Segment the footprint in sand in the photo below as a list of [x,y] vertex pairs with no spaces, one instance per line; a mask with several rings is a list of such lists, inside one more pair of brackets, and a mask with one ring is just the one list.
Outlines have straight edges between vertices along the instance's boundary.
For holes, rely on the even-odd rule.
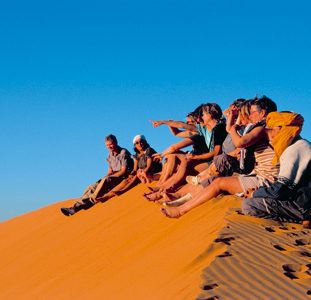
[[265,230],[269,232],[275,232],[275,230],[271,227],[265,227]]
[[301,256],[306,257],[311,257],[311,253],[307,251],[300,251],[302,252],[298,252]]
[[298,250],[293,247],[285,245],[273,244],[272,245],[273,247],[278,250],[283,252],[284,251],[293,251]]
[[303,279],[311,279],[311,264],[304,265],[296,264],[286,264],[282,266],[282,267],[285,272],[284,271],[284,275],[292,280]]
[[219,237],[221,238],[217,238],[213,241],[217,243],[221,243],[221,242],[227,245],[231,245],[231,241],[235,240],[235,238],[233,237]]
[[298,233],[292,232],[291,233],[287,233],[286,236],[291,237],[297,237],[300,235]]
[[227,257],[229,257],[233,255],[227,251],[217,256],[218,257],[222,258]]
[[214,283],[212,284],[204,284],[201,288],[204,290],[211,290],[218,287],[218,284]]
[[297,248],[299,249],[289,246],[286,245],[272,244],[273,247],[278,250],[285,253],[283,254],[286,254],[286,252],[291,252],[291,254],[298,254],[300,256],[307,257],[311,257],[311,253],[307,251],[304,250],[300,251],[302,249]]
[[195,299],[198,300],[216,300],[221,299],[220,297],[216,295],[212,296],[207,296],[201,295],[203,296],[199,296],[199,297]]
[[295,241],[295,245],[298,246],[306,246],[311,245],[311,240],[305,239],[296,239]]

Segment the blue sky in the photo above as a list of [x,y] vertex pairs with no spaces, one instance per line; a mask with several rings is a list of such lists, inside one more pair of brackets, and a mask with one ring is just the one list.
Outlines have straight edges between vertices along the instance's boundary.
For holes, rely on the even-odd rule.
[[224,109],[235,98],[266,94],[276,101],[280,110],[291,110],[301,113],[305,118],[304,137],[311,139],[311,128],[309,99],[311,94],[311,40],[310,1],[212,1],[208,0],[200,1],[118,1],[15,1],[1,1],[0,8],[0,124],[1,128],[0,167],[1,204],[0,221],[19,215],[55,202],[79,196],[85,187],[104,175],[107,169],[105,158],[107,154],[103,140],[107,134],[112,133],[118,137],[120,145],[132,150],[132,137],[140,133],[145,134],[149,142],[159,152],[178,139],[171,136],[167,128],[152,128],[148,119],[183,119],[185,114],[203,102],[216,102]]

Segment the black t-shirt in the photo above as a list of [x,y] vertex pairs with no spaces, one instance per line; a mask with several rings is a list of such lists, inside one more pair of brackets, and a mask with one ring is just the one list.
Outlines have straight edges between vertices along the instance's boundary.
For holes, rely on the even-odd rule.
[[198,155],[209,152],[205,140],[204,136],[197,134],[190,137],[190,138],[193,142],[192,148],[194,149],[190,152],[194,155]]
[[212,134],[210,143],[209,148],[210,151],[213,151],[215,146],[218,145],[222,145],[227,135],[226,126],[226,124],[222,122],[219,122],[212,130]]

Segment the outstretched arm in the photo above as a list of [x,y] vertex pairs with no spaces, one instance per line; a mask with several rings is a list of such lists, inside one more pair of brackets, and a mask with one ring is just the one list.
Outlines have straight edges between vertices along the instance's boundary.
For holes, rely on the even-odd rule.
[[178,121],[166,120],[160,120],[156,121],[152,120],[150,122],[152,123],[154,127],[157,127],[164,124],[165,125],[175,128],[181,128],[195,132],[197,132],[197,129],[195,125],[185,123],[185,122]]
[[215,145],[214,148],[214,150],[209,152],[205,153],[199,155],[187,154],[187,158],[190,160],[209,160],[215,156],[220,154],[222,150],[222,146],[220,145]]

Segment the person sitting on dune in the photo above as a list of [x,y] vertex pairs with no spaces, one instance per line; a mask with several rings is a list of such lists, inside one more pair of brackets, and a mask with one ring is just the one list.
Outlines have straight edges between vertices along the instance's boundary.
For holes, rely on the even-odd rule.
[[133,156],[134,162],[134,166],[132,171],[127,178],[126,178],[119,184],[110,191],[101,197],[97,198],[97,201],[104,202],[111,198],[122,194],[126,192],[141,182],[142,183],[149,183],[154,180],[158,180],[162,166],[161,162],[157,161],[151,156],[157,152],[154,149],[150,147],[144,135],[136,135],[133,140],[134,149],[135,153]]
[[[222,153],[214,157],[212,162],[206,170],[195,176],[187,176],[186,179],[187,183],[197,185],[208,179],[213,180],[214,177],[223,176],[231,176],[235,173],[249,173],[253,170],[252,155],[246,155],[246,152],[244,148],[237,148],[232,141],[231,135],[228,134],[222,145]],[[242,126],[240,127],[240,134],[242,135],[246,133],[252,125],[249,119],[250,106],[251,100],[240,99],[234,101],[224,112],[227,119],[226,126],[226,130],[229,132],[233,124],[237,123]],[[246,170],[245,166],[249,167]],[[245,158],[247,162],[245,165]]]
[[127,149],[118,146],[118,142],[116,137],[111,134],[105,137],[105,144],[109,152],[107,160],[108,164],[108,171],[106,176],[99,180],[95,183],[89,186],[85,191],[79,201],[76,202],[72,207],[66,208],[61,208],[61,212],[66,216],[70,216],[74,214],[83,209],[88,209],[94,205],[99,202],[98,199],[107,193],[113,188],[117,185],[129,175],[133,168],[133,160],[130,153]]
[[[182,122],[168,121],[162,121],[163,124],[166,124],[172,127],[181,127],[195,132],[195,131],[204,136],[209,150],[209,152],[198,155],[199,154],[188,154],[184,155],[184,160],[185,167],[182,173],[178,168],[176,176],[167,181],[162,184],[162,189],[152,194],[146,195],[149,200],[155,201],[162,198],[161,192],[166,191],[175,191],[185,180],[187,173],[196,166],[205,162],[204,167],[207,167],[209,162],[213,159],[213,157],[221,153],[222,149],[222,144],[227,134],[225,129],[226,125],[223,121],[221,108],[215,103],[208,103],[203,105],[201,111],[201,117],[203,121],[203,125],[199,124],[193,125],[186,124]],[[178,181],[174,178],[178,178]]]
[[267,131],[270,141],[274,148],[275,153],[274,164],[280,162],[280,171],[278,176],[278,180],[268,187],[261,187],[252,194],[252,197],[246,198],[242,203],[242,211],[245,215],[273,219],[283,221],[304,222],[305,227],[310,227],[311,215],[311,145],[309,141],[301,138],[300,133],[302,129],[304,119],[301,115],[291,112],[273,112],[268,115],[266,132]]
[[[199,155],[208,152],[208,148],[205,142],[204,137],[195,132],[187,130],[181,130],[177,128],[168,126],[172,133],[176,136],[183,138],[183,140],[170,146],[161,153],[154,154],[154,158],[160,160],[165,156],[165,161],[161,175],[159,180],[155,187],[152,188],[153,191],[157,191],[165,189],[165,186],[171,186],[172,189],[177,188],[184,180],[185,175],[187,167],[187,163],[186,154],[189,153],[196,155]],[[186,119],[186,123],[191,125],[195,125],[199,119],[201,105],[192,112],[187,114]],[[158,127],[162,121],[151,121],[154,127]],[[193,149],[189,152],[182,151],[182,149],[189,146],[191,145]],[[174,186],[169,185],[171,181]]]
[[274,152],[268,141],[263,124],[268,113],[276,110],[276,104],[272,100],[265,96],[260,98],[256,98],[252,101],[250,113],[250,118],[253,124],[258,124],[253,129],[243,136],[237,133],[238,126],[234,125],[230,131],[234,144],[238,147],[248,147],[251,145],[254,147],[255,163],[254,169],[251,173],[246,175],[242,174],[237,176],[225,177],[219,177],[206,187],[202,187],[196,191],[196,194],[187,194],[187,199],[177,199],[176,201],[181,203],[181,205],[177,207],[161,208],[162,213],[168,217],[178,218],[192,209],[223,193],[233,194],[242,193],[246,193],[250,190],[255,189],[263,185],[268,186],[276,180],[279,170],[279,165],[273,165],[272,162],[274,156]]

